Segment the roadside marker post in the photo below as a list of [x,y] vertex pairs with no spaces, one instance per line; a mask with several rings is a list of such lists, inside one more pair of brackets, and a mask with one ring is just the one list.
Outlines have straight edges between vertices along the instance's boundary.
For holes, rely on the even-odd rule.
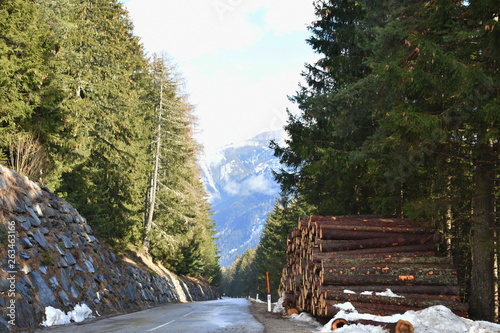
[[267,297],[268,305],[268,312],[271,312],[271,294],[270,285],[269,274],[267,271],[266,274],[267,285],[268,293]]

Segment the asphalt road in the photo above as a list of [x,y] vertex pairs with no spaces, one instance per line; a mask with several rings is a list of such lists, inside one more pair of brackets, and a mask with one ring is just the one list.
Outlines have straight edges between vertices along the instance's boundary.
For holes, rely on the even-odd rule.
[[114,332],[125,333],[161,333],[165,332],[172,333],[180,332],[185,333],[213,333],[217,332],[246,333],[264,333],[264,327],[250,314],[250,301],[243,299],[222,298],[222,300],[188,303],[170,304],[142,311],[82,323],[63,326],[57,326],[36,330],[37,333],[93,333],[97,332],[104,333]]

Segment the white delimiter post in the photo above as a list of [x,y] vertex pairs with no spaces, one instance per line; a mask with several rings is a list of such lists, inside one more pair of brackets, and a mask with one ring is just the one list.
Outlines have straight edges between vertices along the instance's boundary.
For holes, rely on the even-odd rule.
[[267,271],[266,274],[267,285],[268,293],[267,297],[268,305],[268,312],[271,312],[271,300],[270,285],[269,274]]

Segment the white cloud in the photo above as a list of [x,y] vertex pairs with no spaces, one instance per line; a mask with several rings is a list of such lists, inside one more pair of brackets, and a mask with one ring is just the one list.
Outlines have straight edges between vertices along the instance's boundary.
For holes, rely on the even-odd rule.
[[276,184],[267,178],[262,174],[253,176],[248,179],[243,183],[243,187],[245,187],[249,192],[270,195],[275,194],[277,190]]
[[241,193],[241,186],[237,183],[233,181],[229,181],[231,182],[227,182],[224,187],[224,191],[232,195],[237,195]]
[[224,187],[224,191],[232,195],[240,195],[247,196],[253,194],[259,194],[272,195],[277,193],[278,189],[276,183],[267,178],[263,174],[252,176],[240,183],[232,181],[228,182]]

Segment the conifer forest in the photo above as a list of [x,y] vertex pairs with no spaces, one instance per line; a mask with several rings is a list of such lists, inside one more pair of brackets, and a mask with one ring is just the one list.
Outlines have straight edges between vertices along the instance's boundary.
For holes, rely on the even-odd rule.
[[111,0],[35,0],[1,0],[0,5],[0,162],[20,172],[56,192],[75,206],[88,220],[95,231],[111,245],[119,249],[135,248],[142,249],[176,273],[199,277],[216,282],[220,273],[214,236],[215,232],[204,188],[200,180],[196,157],[200,148],[192,138],[193,122],[192,109],[181,88],[182,81],[164,56],[146,54],[121,3]]
[[286,143],[269,142],[283,168],[274,171],[282,193],[268,217],[260,244],[237,259],[231,267],[219,268],[214,222],[196,161],[201,148],[193,139],[194,112],[183,90],[181,78],[165,56],[145,52],[123,5],[116,0],[0,0],[0,162],[49,188],[75,206],[101,238],[114,247],[142,249],[175,273],[201,277],[220,286],[222,292],[233,297],[266,292],[266,271],[270,274],[272,291],[276,294],[286,257],[287,235],[296,227],[299,216],[377,214],[411,218],[438,229],[445,239],[440,254],[452,257],[459,270],[460,295],[470,304],[470,318],[494,321],[498,308],[499,224],[500,130],[500,2],[496,0],[379,0],[310,0],[317,19],[308,26],[310,36],[305,42],[320,56],[318,62],[306,64],[302,73],[304,81],[289,98],[301,110],[299,114],[288,113]]

